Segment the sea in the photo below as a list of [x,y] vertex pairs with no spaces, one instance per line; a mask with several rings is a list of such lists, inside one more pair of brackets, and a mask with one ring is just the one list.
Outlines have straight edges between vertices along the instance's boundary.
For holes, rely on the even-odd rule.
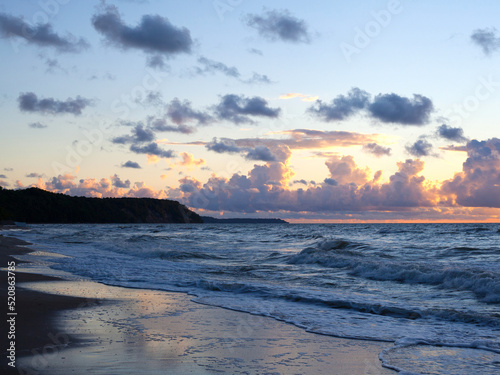
[[46,259],[51,268],[109,285],[188,293],[195,302],[265,316],[291,324],[313,333],[351,339],[381,341],[391,343],[379,356],[383,366],[407,374],[500,374],[500,224],[133,224],[129,225],[89,224],[67,225],[33,225],[27,230],[1,232],[35,243],[35,249],[44,251]]

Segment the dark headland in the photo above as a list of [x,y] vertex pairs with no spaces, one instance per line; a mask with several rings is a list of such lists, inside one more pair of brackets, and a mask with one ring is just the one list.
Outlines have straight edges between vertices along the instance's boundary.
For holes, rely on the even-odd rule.
[[0,220],[10,220],[29,223],[203,223],[201,217],[197,214],[178,202],[173,200],[146,198],[98,198],[74,197],[58,193],[53,193],[37,188],[30,188],[23,190],[16,190],[0,189]]
[[288,224],[282,219],[251,219],[247,218],[221,219],[199,215],[177,201],[164,199],[144,198],[100,198],[74,197],[59,193],[54,193],[33,187],[22,190],[13,190],[0,188],[0,224],[19,222],[44,224],[53,223],[183,223],[260,224]]

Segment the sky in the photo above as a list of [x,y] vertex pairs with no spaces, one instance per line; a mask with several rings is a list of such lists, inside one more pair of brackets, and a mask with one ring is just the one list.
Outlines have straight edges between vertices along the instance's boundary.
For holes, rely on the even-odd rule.
[[197,0],[175,1],[144,0],[84,1],[66,0],[0,1],[0,186],[10,189],[35,187],[76,196],[103,197],[149,197],[177,200],[199,213],[217,217],[281,218],[295,222],[500,222],[500,135],[498,131],[500,91],[500,3],[496,1],[323,1]]

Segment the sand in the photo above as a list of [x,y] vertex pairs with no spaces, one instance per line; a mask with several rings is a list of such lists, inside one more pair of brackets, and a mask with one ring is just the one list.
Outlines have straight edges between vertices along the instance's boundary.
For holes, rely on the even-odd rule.
[[[18,315],[16,325],[16,370],[8,373],[33,374],[289,374],[395,374],[381,366],[378,355],[389,343],[343,339],[309,333],[295,326],[269,318],[193,303],[190,296],[180,293],[115,287],[73,278],[60,279],[47,276],[16,272],[18,286],[16,298]],[[10,254],[26,254],[29,250],[15,245],[18,240],[0,237],[0,263],[6,266]],[[6,296],[6,278],[3,271],[1,288]],[[2,373],[9,369],[3,354]],[[19,272],[23,270],[23,263],[17,262]]]

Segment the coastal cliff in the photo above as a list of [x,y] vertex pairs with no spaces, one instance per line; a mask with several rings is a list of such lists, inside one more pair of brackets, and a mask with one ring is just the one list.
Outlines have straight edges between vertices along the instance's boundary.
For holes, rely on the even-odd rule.
[[146,198],[98,198],[74,197],[63,194],[53,193],[37,188],[30,188],[23,190],[16,190],[0,189],[0,220],[10,220],[31,223],[199,223],[203,222],[200,216],[183,205],[176,201],[170,200]]

